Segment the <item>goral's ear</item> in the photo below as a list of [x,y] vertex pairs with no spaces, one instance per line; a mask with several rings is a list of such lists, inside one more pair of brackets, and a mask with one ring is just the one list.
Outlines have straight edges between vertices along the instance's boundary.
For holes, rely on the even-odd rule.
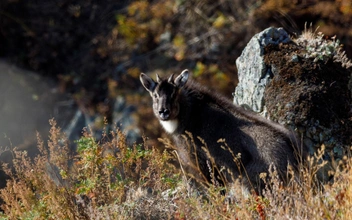
[[157,84],[154,80],[145,74],[143,73],[141,73],[140,76],[140,80],[142,84],[146,90],[152,93],[154,90]]
[[174,83],[177,87],[181,88],[182,87],[185,85],[188,79],[189,75],[189,71],[186,69],[182,71],[180,75],[175,78]]

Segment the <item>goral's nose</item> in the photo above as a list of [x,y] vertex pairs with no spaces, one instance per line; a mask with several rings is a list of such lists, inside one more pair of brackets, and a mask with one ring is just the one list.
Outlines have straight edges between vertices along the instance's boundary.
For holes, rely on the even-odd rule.
[[160,110],[159,111],[159,115],[162,120],[167,120],[169,118],[170,114],[170,110],[168,109],[162,109]]

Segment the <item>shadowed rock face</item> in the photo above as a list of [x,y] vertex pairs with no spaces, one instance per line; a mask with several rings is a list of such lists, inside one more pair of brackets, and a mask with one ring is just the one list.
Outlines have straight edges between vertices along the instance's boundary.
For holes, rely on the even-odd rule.
[[[13,66],[1,60],[0,65],[0,140],[0,146],[10,148],[15,147],[19,149],[31,151],[36,142],[36,130],[44,137],[46,137],[50,128],[48,120],[54,117],[58,121],[60,126],[65,126],[68,120],[61,120],[71,115],[64,108],[70,109],[70,99],[56,90],[53,82],[36,74]],[[8,158],[1,158],[6,160]]]
[[[0,163],[3,162],[11,164],[12,160],[12,154],[8,149],[26,150],[31,158],[37,153],[36,140],[36,132],[38,132],[44,140],[47,140],[50,128],[49,119],[54,118],[58,125],[67,136],[68,139],[72,142],[79,139],[83,128],[89,126],[99,136],[102,132],[101,128],[96,128],[93,126],[97,118],[102,118],[102,116],[97,114],[93,115],[87,114],[79,109],[72,98],[67,94],[63,94],[58,91],[56,83],[49,79],[32,72],[21,69],[6,62],[0,60],[0,149],[5,150],[4,152],[0,151]],[[112,119],[113,128],[115,124],[121,129],[126,131],[128,141],[132,143],[140,139],[139,131],[136,127],[136,123],[130,115],[136,110],[133,106],[127,105],[123,97],[117,97],[114,103]]]

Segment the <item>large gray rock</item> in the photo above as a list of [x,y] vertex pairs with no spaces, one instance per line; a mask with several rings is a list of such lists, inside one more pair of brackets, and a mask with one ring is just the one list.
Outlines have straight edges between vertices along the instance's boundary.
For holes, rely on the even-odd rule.
[[253,36],[240,56],[236,61],[238,72],[239,83],[236,88],[234,96],[234,103],[243,106],[248,107],[256,112],[265,114],[265,110],[264,93],[266,85],[268,84],[272,76],[270,70],[269,72],[264,62],[264,50],[265,46],[272,44],[276,45],[280,43],[289,43],[291,40],[286,31],[282,28],[275,28],[271,27]]
[[[343,58],[343,55],[336,40],[326,40],[320,34],[315,38],[314,33],[308,34],[310,38],[303,39],[304,44],[296,40],[291,40],[286,32],[280,28],[268,28],[252,38],[236,62],[238,70],[239,83],[235,91],[234,103],[244,106],[296,131],[299,137],[312,154],[323,145],[327,148],[324,158],[328,159],[332,156],[339,161],[348,151],[352,140],[352,113],[351,109],[352,103],[351,86],[351,70],[346,67],[347,58]],[[322,53],[329,54],[322,57]],[[310,44],[317,41],[318,43]]]

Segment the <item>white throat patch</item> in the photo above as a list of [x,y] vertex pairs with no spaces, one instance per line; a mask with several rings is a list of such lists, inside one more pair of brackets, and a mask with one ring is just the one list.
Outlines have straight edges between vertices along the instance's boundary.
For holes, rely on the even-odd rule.
[[161,124],[166,131],[167,132],[171,134],[177,129],[178,125],[178,120],[169,120],[165,121],[159,120]]

